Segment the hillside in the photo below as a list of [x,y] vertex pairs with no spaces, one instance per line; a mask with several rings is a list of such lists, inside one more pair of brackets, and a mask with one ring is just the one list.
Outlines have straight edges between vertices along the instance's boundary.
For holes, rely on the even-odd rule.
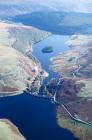
[[[70,37],[70,38],[67,42],[67,44],[70,49],[64,53],[59,53],[55,58],[54,56],[51,60],[52,64],[51,67],[53,71],[58,72],[61,76],[63,78],[59,79],[59,83],[60,83],[57,88],[58,89],[56,98],[59,102],[61,104],[63,103],[71,114],[72,114],[72,116],[79,120],[81,119],[83,121],[87,123],[78,123],[78,121],[77,120],[75,124],[74,122],[69,115],[65,109],[61,106],[58,107],[57,114],[58,118],[58,122],[60,126],[66,128],[75,134],[75,136],[79,137],[82,140],[91,140],[92,138],[92,112],[91,108],[92,104],[92,79],[92,37],[91,35],[87,36],[83,35],[74,35]],[[57,85],[58,82],[53,81],[52,80],[51,85]],[[89,123],[89,125],[86,124]]]
[[[33,81],[34,81],[35,77],[39,75],[41,71],[43,71],[40,65],[33,55],[32,54],[32,43],[40,40],[48,36],[48,33],[31,27],[28,27],[21,25],[12,24],[0,23],[0,63],[1,68],[0,69],[0,96],[8,96],[17,94],[21,94],[30,84],[30,87]],[[38,79],[38,88],[39,91],[40,83],[43,78],[42,79]],[[43,75],[44,78],[45,74],[45,72]]]
[[0,96],[4,96],[20,93],[25,89],[26,89],[27,85],[27,79],[30,77],[31,80],[30,83],[31,84],[32,79],[37,75],[39,70],[38,70],[34,73],[35,72],[32,72],[33,67],[34,69],[39,69],[41,68],[37,68],[36,64],[31,60],[15,50],[15,49],[3,46],[0,46],[0,67],[1,65],[0,72]]
[[16,126],[12,124],[9,120],[5,119],[0,119],[0,139],[3,140],[17,140],[15,139],[20,140],[26,140],[21,134]]

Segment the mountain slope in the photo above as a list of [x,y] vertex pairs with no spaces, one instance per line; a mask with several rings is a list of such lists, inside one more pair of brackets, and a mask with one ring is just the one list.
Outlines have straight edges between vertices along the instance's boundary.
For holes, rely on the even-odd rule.
[[[32,54],[32,42],[35,42],[40,40],[47,36],[49,34],[42,31],[35,29],[31,27],[27,27],[22,25],[8,24],[4,23],[0,23],[0,96],[6,96],[18,94],[21,94],[28,86],[29,84],[31,87],[32,82],[34,81],[35,77],[39,75],[41,71],[43,71],[40,65],[33,55]],[[38,81],[38,87],[40,87],[40,80],[39,78]],[[35,32],[32,34],[33,30]],[[43,76],[44,78],[44,73],[43,72]],[[41,79],[42,81],[43,79],[43,78]]]

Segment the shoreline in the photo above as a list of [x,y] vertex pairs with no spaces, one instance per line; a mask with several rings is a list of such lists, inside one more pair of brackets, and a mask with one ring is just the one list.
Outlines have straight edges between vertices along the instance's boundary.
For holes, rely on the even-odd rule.
[[0,126],[1,124],[0,129],[1,130],[0,133],[1,134],[0,137],[2,140],[6,140],[7,137],[9,139],[7,140],[12,140],[10,139],[15,140],[16,137],[17,139],[18,140],[26,140],[26,138],[22,135],[17,126],[14,125],[16,124],[13,124],[9,119],[3,118],[5,119],[0,118]]

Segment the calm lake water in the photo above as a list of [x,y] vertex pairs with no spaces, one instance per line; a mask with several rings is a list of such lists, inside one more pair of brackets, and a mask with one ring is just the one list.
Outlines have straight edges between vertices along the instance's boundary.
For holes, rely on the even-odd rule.
[[[67,51],[69,48],[66,44],[66,42],[69,38],[68,36],[54,35],[51,36],[40,42],[34,45],[33,46],[33,55],[36,56],[36,57],[40,62],[42,66],[42,68],[43,68],[49,73],[49,77],[45,79],[44,83],[45,83],[49,80],[54,77],[57,77],[58,75],[58,74],[53,72],[50,68],[50,58],[56,56],[58,53]],[[42,49],[45,47],[48,47],[49,46],[53,47],[53,52],[51,53],[42,53]]]
[[[56,120],[56,106],[50,102],[50,100],[34,97],[28,94],[22,94],[20,95],[11,97],[1,98],[0,99],[0,117],[3,118],[7,118],[11,120],[19,129],[22,133],[27,139],[28,140],[79,140],[73,136],[70,132],[58,126]],[[68,38],[67,36],[63,36],[53,35],[42,41],[38,43],[33,46],[33,53],[41,63],[43,68],[50,74],[49,78],[47,78],[45,82],[47,82],[51,77],[56,76],[58,75],[54,73],[49,69],[49,65],[50,63],[49,58],[56,55],[57,54],[62,51],[63,52],[67,50],[68,49],[64,42],[66,42]],[[53,53],[45,54],[42,53],[42,48],[48,46],[52,46],[54,50]]]

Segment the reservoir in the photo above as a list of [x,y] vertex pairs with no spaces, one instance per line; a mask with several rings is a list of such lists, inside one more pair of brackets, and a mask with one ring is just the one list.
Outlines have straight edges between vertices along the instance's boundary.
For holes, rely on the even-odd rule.
[[[49,101],[51,100],[34,97],[28,94],[25,93],[17,96],[16,96],[1,98],[0,99],[0,117],[2,118],[6,118],[12,121],[19,129],[21,133],[25,136],[27,140],[79,140],[73,136],[73,134],[68,131],[64,129],[59,127],[57,123],[56,116],[56,106]],[[40,62],[43,68],[44,69],[49,73],[49,77],[44,81],[44,84],[49,80],[54,77],[58,76],[56,73],[52,72],[50,68],[49,67],[50,63],[49,59],[54,56],[58,54],[59,52],[63,52],[69,49],[66,44],[65,42],[67,41],[69,37],[68,36],[52,35],[46,39],[34,45],[33,46],[33,54]],[[53,52],[51,53],[46,54],[42,53],[42,49],[47,46],[52,46],[53,48]]]
[[[50,79],[58,76],[58,74],[53,72],[50,68],[50,58],[55,56],[61,52],[64,52],[68,50],[70,48],[66,45],[66,41],[70,38],[68,36],[56,35],[52,35],[50,36],[44,40],[34,45],[33,46],[33,55],[37,57],[36,58],[40,61],[42,68],[48,72],[49,73],[49,77],[45,79],[44,83],[48,82]],[[46,46],[51,46],[53,48],[53,52],[51,53],[43,53],[42,50],[44,47],[48,47]]]

